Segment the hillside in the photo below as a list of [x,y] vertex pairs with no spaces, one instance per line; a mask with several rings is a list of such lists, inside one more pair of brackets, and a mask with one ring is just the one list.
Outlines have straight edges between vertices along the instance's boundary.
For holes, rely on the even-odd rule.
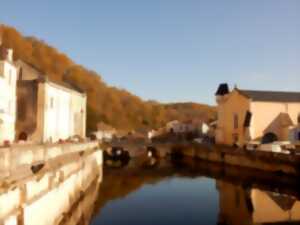
[[87,93],[88,102],[87,111],[87,127],[88,131],[95,130],[97,122],[102,121],[119,129],[128,130],[140,128],[154,128],[159,127],[169,121],[174,119],[183,120],[190,119],[190,117],[199,117],[207,119],[215,117],[215,109],[209,106],[194,103],[162,104],[150,101],[144,101],[138,97],[124,90],[109,86],[102,80],[100,75],[93,71],[87,69],[82,66],[75,63],[69,57],[43,42],[33,37],[25,37],[12,27],[4,25],[0,28],[2,30],[3,46],[14,49],[14,60],[20,59],[34,66],[46,74],[53,80],[69,82],[83,90]]

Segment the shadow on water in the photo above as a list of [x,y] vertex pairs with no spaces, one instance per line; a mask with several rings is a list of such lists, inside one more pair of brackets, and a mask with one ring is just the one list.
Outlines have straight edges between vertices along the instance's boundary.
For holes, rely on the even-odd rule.
[[[99,193],[95,206],[92,224],[152,224],[147,221],[150,213],[155,224],[182,224],[180,211],[184,211],[188,216],[185,220],[185,224],[229,224],[233,225],[252,224],[300,224],[300,202],[299,181],[293,177],[289,177],[236,167],[226,166],[220,164],[210,163],[178,156],[161,160],[152,165],[139,161],[132,160],[120,169],[105,167],[103,182],[100,186]],[[201,210],[208,210],[207,214],[197,219]],[[193,196],[202,195],[206,202]],[[185,204],[178,211],[179,203]],[[160,198],[166,200],[160,202]],[[132,214],[132,210],[137,212]],[[210,188],[205,190],[206,186]]]

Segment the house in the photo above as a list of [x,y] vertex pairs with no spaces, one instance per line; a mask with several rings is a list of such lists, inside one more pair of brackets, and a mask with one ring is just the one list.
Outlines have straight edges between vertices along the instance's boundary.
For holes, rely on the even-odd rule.
[[243,90],[235,87],[231,92],[227,84],[221,84],[215,94],[217,103],[218,119],[215,134],[216,143],[230,145],[237,144],[241,146],[252,140],[259,140],[263,143],[269,143],[275,141],[295,141],[300,139],[299,127],[300,117],[300,93],[296,92],[263,91],[249,90]]
[[115,136],[117,132],[116,129],[109,125],[103,122],[101,122],[97,124],[97,130],[94,134],[98,140],[110,140]]
[[175,121],[168,122],[166,126],[166,130],[168,133],[172,133],[177,134],[193,132],[195,129],[195,128],[194,124],[190,121],[181,122],[177,120],[173,120]]
[[208,132],[209,128],[208,124],[203,121],[204,120],[194,119],[189,119],[191,120],[181,121],[175,120],[168,123],[167,123],[166,127],[166,131],[169,133],[179,134],[188,133],[197,133],[200,135],[206,135]]
[[154,130],[154,129],[148,132],[148,139],[152,139],[156,137],[159,137],[167,133],[165,127],[161,128],[158,128],[160,129]]
[[86,103],[87,99],[86,94],[81,91],[77,88],[66,83],[49,80],[47,76],[33,66],[20,60],[15,63],[18,65],[19,69],[17,85],[17,103],[18,107],[17,112],[17,121],[16,125],[17,137],[19,139],[28,139],[34,142],[42,143],[47,142],[56,142],[59,140],[64,140],[76,136],[85,137],[86,133]]
[[2,144],[6,141],[12,142],[15,138],[15,132],[16,110],[16,89],[17,71],[18,71],[17,67],[13,61],[13,50],[4,48],[1,44],[1,35],[0,37],[0,95],[0,144]]

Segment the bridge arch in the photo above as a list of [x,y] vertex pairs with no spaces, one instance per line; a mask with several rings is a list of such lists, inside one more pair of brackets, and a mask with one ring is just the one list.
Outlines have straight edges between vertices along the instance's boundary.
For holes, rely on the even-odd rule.
[[276,134],[272,132],[269,132],[265,134],[264,135],[261,141],[262,144],[268,144],[273,142],[278,141],[278,138]]

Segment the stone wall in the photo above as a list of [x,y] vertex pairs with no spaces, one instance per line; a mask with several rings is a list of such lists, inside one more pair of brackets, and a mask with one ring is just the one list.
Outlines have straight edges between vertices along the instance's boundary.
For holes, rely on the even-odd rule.
[[[1,154],[1,155],[19,162],[10,167],[11,175],[1,182],[0,201],[0,224],[8,225],[12,224],[21,225],[48,225],[59,224],[74,205],[82,196],[95,182],[98,183],[102,180],[102,151],[94,148],[98,146],[93,142],[89,143],[61,145],[43,147],[39,146],[33,146],[27,149],[16,148],[6,149],[12,151],[11,154]],[[38,171],[28,170],[26,166],[38,162],[43,165]]]
[[231,148],[227,146],[213,146],[211,147],[203,145],[195,144],[180,144],[176,145],[168,144],[163,145],[158,145],[154,146],[158,153],[159,157],[165,157],[165,156],[173,153],[182,154],[182,155],[208,161],[221,163],[235,166],[246,167],[254,169],[262,170],[270,172],[274,172],[293,175],[300,176],[300,155],[279,153],[262,151],[252,151],[241,149],[237,149]]

